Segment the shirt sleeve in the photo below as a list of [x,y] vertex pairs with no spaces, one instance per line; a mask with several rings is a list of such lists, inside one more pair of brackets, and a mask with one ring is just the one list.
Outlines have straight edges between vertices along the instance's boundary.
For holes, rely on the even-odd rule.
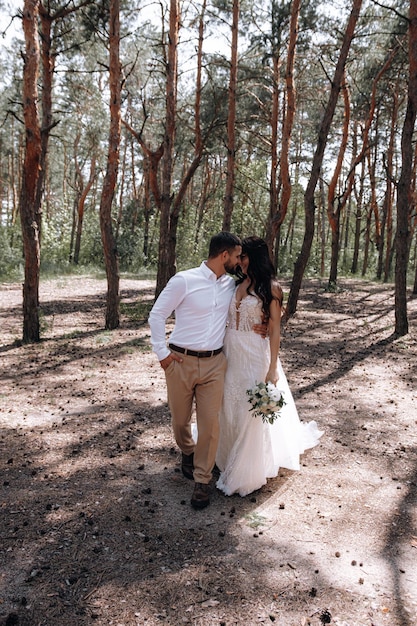
[[167,319],[181,302],[185,295],[186,289],[186,283],[184,278],[179,275],[174,275],[160,294],[152,308],[148,319],[151,332],[151,342],[153,349],[160,361],[167,357],[171,353],[166,344],[166,332],[165,327]]

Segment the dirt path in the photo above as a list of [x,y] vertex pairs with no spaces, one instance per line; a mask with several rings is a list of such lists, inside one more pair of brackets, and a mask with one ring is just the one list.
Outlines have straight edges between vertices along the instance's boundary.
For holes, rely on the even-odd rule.
[[302,420],[316,419],[325,432],[318,447],[304,454],[301,472],[285,471],[252,496],[228,498],[215,491],[210,508],[196,512],[189,506],[192,484],[179,473],[179,455],[172,439],[162,371],[150,349],[146,316],[153,294],[153,282],[126,280],[121,281],[123,320],[119,331],[103,332],[105,282],[91,278],[71,278],[41,283],[43,340],[39,345],[21,346],[21,287],[3,284],[0,290],[0,447],[1,493],[0,626],[171,625],[248,625],[276,623],[285,626],[333,624],[341,626],[414,626],[417,622],[417,343],[417,299],[409,299],[410,335],[400,339],[393,338],[393,287],[345,280],[341,293],[327,295],[316,280],[303,287],[297,315],[290,321],[282,340],[282,359]]

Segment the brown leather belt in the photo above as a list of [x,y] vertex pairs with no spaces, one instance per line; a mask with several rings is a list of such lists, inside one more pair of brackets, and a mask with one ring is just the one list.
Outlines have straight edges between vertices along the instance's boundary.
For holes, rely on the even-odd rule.
[[171,349],[175,351],[188,356],[192,356],[200,358],[206,358],[211,357],[217,355],[221,353],[223,349],[222,347],[218,349],[210,351],[196,351],[181,347],[177,346],[173,344],[169,343],[168,346]]

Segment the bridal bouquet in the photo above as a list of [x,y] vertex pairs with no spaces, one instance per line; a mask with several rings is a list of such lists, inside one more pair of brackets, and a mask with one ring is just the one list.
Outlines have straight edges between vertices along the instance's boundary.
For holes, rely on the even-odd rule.
[[283,406],[286,404],[282,393],[276,386],[269,382],[267,383],[261,382],[256,384],[253,388],[247,390],[246,392],[249,397],[249,402],[252,405],[250,411],[253,411],[254,416],[261,417],[263,422],[268,422],[272,425],[279,416],[279,413]]

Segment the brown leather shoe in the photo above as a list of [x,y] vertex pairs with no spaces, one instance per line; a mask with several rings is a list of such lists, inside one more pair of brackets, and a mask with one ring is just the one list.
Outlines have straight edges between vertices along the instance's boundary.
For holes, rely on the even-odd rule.
[[196,509],[200,509],[204,508],[210,504],[210,489],[209,485],[200,483],[195,483],[194,491],[191,500],[191,505]]
[[191,480],[193,480],[193,475],[194,465],[193,463],[194,453],[187,455],[183,453],[182,454],[182,460],[181,467],[183,475],[187,478]]

